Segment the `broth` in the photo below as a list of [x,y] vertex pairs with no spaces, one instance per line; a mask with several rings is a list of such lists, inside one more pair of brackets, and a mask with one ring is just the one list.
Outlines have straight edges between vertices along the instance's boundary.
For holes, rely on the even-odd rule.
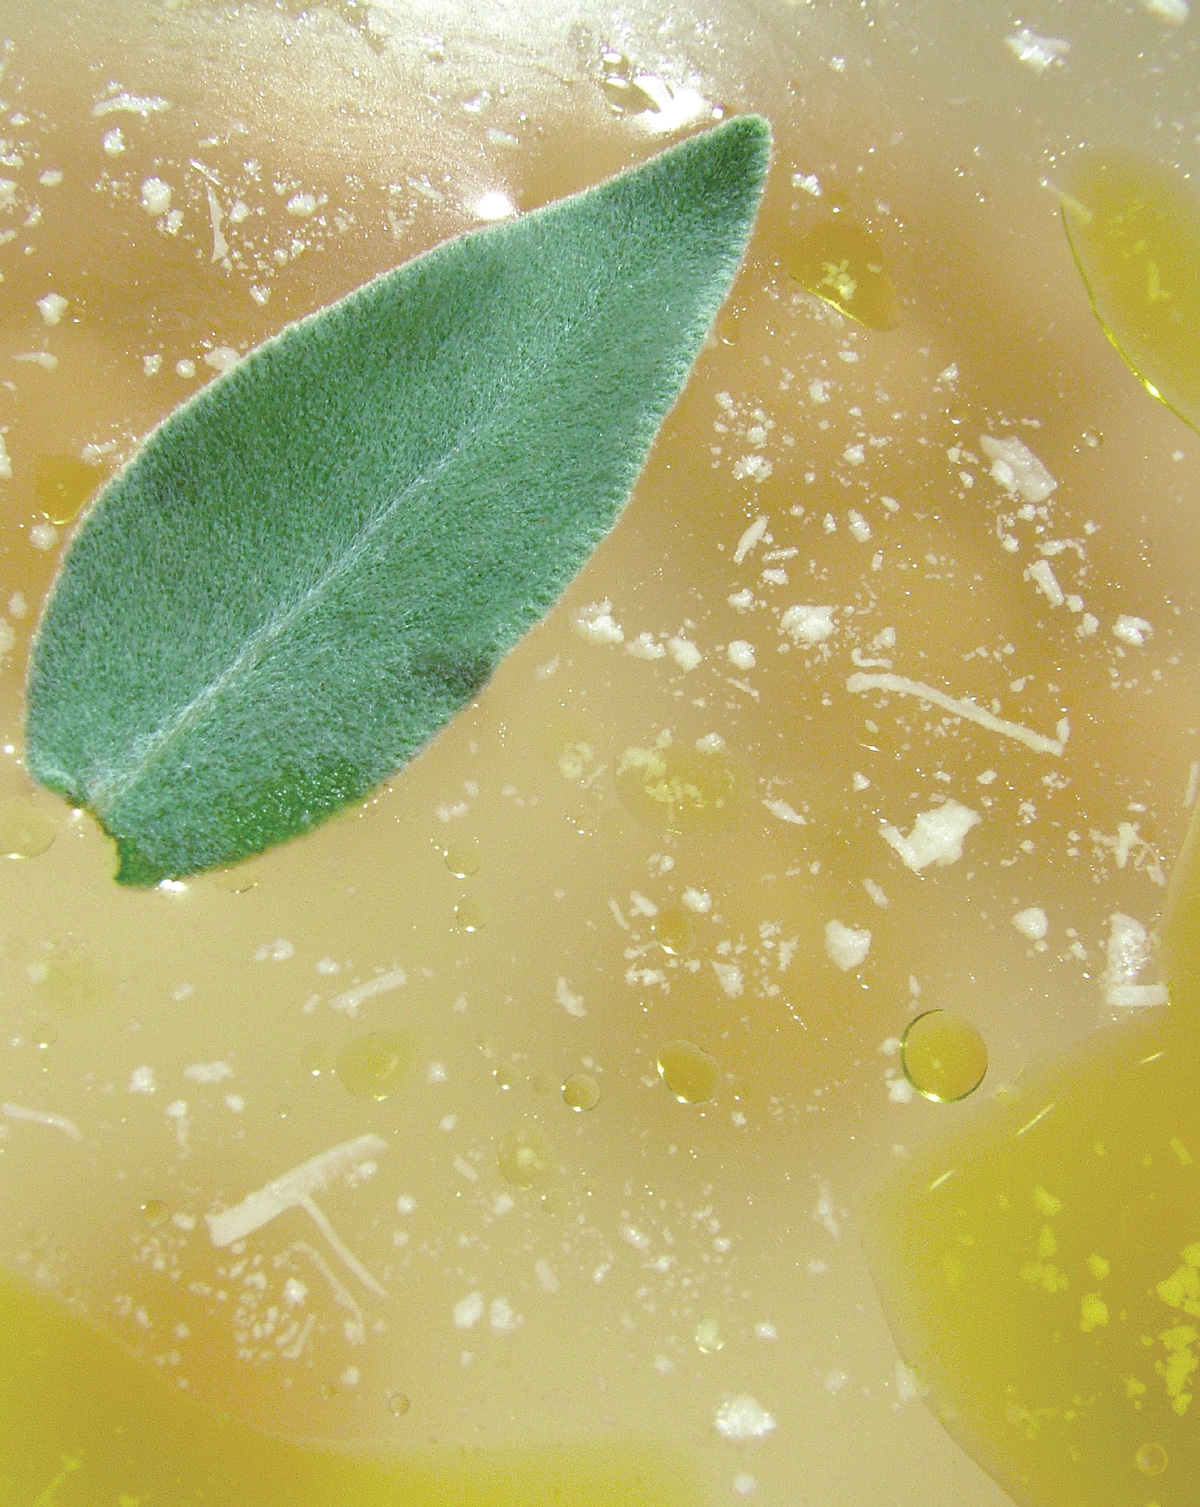
[[[89,1317],[126,1352],[236,1426],[406,1461],[431,1448],[505,1453],[550,1479],[574,1449],[616,1500],[866,1499],[995,1507],[1003,1493],[945,1436],[892,1343],[865,1261],[862,1194],[1121,1014],[1159,982],[1150,942],[1198,770],[1195,438],[1145,395],[1096,327],[1042,174],[1080,133],[1110,126],[1088,91],[1123,100],[1125,140],[1182,157],[1195,43],[1157,17],[1070,9],[1071,60],[1036,73],[988,6],[927,22],[732,6],[712,28],[590,13],[503,19],[439,11],[123,1],[116,16],[3,5],[5,165],[0,426],[5,448],[2,599],[12,638],[0,686],[5,861],[0,959],[4,1038],[0,1262]],[[490,215],[533,207],[639,160],[690,125],[748,107],[773,119],[775,164],[748,262],[620,523],[553,612],[424,754],[357,810],[241,868],[144,893],[116,888],[108,840],[30,785],[20,766],[21,681],[30,633],[76,509],[157,420],[238,353],[380,270]],[[910,1019],[938,1007],[967,1018],[986,1042],[988,1077],[961,1104],[927,1103],[905,1081],[898,1046]],[[863,246],[898,303],[892,329],[856,323],[805,288],[816,245],[847,311]],[[66,1434],[6,1471],[42,1491],[75,1447]],[[659,1065],[682,1048],[705,1093],[678,1093]],[[34,1325],[44,1311],[18,1286],[8,1301]],[[644,1470],[623,1496],[602,1473]]]

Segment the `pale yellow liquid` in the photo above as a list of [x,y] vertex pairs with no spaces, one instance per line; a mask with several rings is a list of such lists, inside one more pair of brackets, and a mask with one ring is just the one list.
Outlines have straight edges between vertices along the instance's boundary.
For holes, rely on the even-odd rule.
[[[507,1487],[463,1464],[449,1499],[536,1500],[519,1471],[564,1471],[606,1500],[870,1501],[997,1507],[1004,1496],[912,1396],[862,1256],[863,1189],[1107,1021],[1105,944],[1114,911],[1154,925],[1197,751],[1196,475],[1190,435],[1143,395],[1096,328],[1031,156],[1079,127],[1070,117],[992,112],[1014,134],[978,158],[960,95],[1008,105],[1042,83],[1006,54],[1000,34],[928,36],[929,89],[911,93],[904,41],[790,8],[726,16],[713,39],[656,31],[656,18],[518,28],[501,63],[451,22],[387,42],[353,6],[343,11],[146,4],[86,24],[5,7],[14,46],[1,87],[19,187],[0,252],[6,454],[3,593],[15,640],[0,682],[5,790],[28,834],[56,822],[52,844],[0,868],[1,1103],[0,1258],[15,1279],[75,1305],[165,1381],[245,1426],[409,1462],[434,1445],[511,1461]],[[117,890],[104,837],[30,792],[19,767],[23,660],[85,463],[107,470],[209,373],[207,351],[245,348],[385,266],[470,225],[479,195],[500,187],[520,210],[587,184],[657,147],[602,55],[610,43],[716,104],[764,109],[777,130],[776,170],[746,270],[621,522],[562,603],[421,760],[359,810],[242,870],[149,895]],[[833,194],[882,248],[901,314],[889,332],[847,322],[787,270]],[[959,1106],[906,1100],[896,1044],[914,1013],[959,1008],[983,1033],[986,1085]],[[314,1157],[367,1136],[379,1137],[314,1192],[229,1247],[214,1245],[207,1220]],[[904,834],[945,795],[980,814],[957,862],[912,871],[879,833],[884,821]],[[851,675],[890,673],[933,686],[1050,740],[1066,715],[1071,735],[1059,756],[900,694],[848,690]],[[89,1440],[86,1412],[62,1401],[63,1434],[19,1428],[10,1473],[33,1500]],[[1022,437],[1060,483],[1043,512],[1022,520],[979,447],[982,434]],[[722,1072],[713,1098],[682,1104],[656,1070],[660,1048],[682,1040],[704,1048]],[[139,1416],[143,1385],[76,1329],[70,1364]],[[1042,558],[1099,623],[1094,636],[1023,573]],[[873,934],[862,963],[843,971],[825,946],[829,921]],[[834,607],[828,639],[792,637],[780,620],[791,606]],[[167,182],[184,220],[174,236],[141,205],[148,177]],[[624,642],[577,631],[578,614],[607,600]],[[109,85],[171,108],[92,114]],[[1048,912],[1044,952],[1011,925],[1031,905]],[[613,1461],[650,1459],[648,1485],[612,1486]],[[162,1428],[163,1461],[187,1480],[190,1444]],[[1154,623],[1141,649],[1112,637],[1122,612]],[[585,1114],[562,1091],[582,1072],[600,1088]],[[112,1500],[142,1490],[112,1471],[95,1486]],[[70,301],[56,326],[37,307],[51,291]]]

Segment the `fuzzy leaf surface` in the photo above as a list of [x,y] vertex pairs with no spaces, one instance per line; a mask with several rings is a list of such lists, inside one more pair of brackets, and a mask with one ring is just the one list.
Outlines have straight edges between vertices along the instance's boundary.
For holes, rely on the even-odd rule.
[[170,416],[100,496],[65,557],[35,639],[27,690],[27,763],[37,779],[94,814],[118,844],[120,882],[143,885],[230,864],[305,831],[397,771],[480,689],[504,654],[549,610],[620,514],[662,420],[680,392],[744,252],[766,175],[770,130],[760,117],[741,117],[686,141],[620,177],[520,218],[460,237],[370,282],[338,303],[284,330]]

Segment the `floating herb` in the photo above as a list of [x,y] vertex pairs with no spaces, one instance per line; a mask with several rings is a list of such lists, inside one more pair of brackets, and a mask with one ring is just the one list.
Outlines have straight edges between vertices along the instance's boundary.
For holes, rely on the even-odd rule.
[[692,138],[614,180],[516,220],[461,237],[369,283],[335,305],[285,330],[173,414],[102,493],[67,554],[35,639],[28,684],[28,764],[38,780],[93,813],[118,843],[118,881],[139,886],[232,863],[306,830],[366,792],[412,757],[485,682],[501,658],[551,606],[618,517],[663,418],[681,390],[744,250],[765,179],[770,130],[760,117],[743,117]]

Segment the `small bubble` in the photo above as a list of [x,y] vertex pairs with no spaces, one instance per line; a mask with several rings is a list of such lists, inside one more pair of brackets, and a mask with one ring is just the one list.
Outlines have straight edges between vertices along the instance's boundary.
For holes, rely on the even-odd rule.
[[724,1347],[725,1340],[718,1321],[714,1318],[705,1318],[698,1323],[695,1332],[695,1343],[703,1354],[715,1354]]
[[344,1087],[356,1097],[381,1101],[391,1096],[409,1079],[416,1065],[417,1045],[415,1038],[404,1032],[372,1032],[356,1038],[343,1047],[336,1060],[336,1072]]
[[166,1203],[158,1199],[148,1199],[140,1205],[140,1212],[143,1222],[152,1230],[164,1225],[170,1216],[170,1210]]
[[1150,1442],[1142,1445],[1137,1452],[1135,1459],[1137,1468],[1142,1474],[1153,1477],[1163,1474],[1168,1464],[1168,1456],[1164,1448],[1156,1442]]
[[663,1045],[657,1053],[657,1069],[665,1084],[680,1102],[690,1104],[701,1103],[712,1099],[716,1094],[721,1078],[721,1068],[716,1059],[701,1047],[687,1040],[673,1040]]
[[563,1084],[562,1095],[564,1102],[574,1111],[586,1111],[595,1108],[600,1101],[601,1093],[599,1082],[591,1075],[580,1071],[569,1076]]
[[1084,445],[1093,449],[1098,448],[1103,444],[1104,436],[1099,430],[1089,429],[1084,431],[1081,437]]
[[982,1037],[974,1025],[963,1017],[944,1010],[931,1010],[920,1015],[910,1022],[902,1038],[901,1059],[904,1072],[910,1084],[925,1097],[936,1102],[954,1102],[969,1096],[982,1082],[988,1066],[987,1049]]
[[450,873],[459,878],[469,877],[477,873],[480,867],[480,858],[477,840],[465,839],[449,845],[444,854],[444,862]]
[[32,1034],[33,1043],[38,1050],[45,1050],[54,1045],[58,1038],[58,1033],[52,1025],[42,1023],[36,1026]]
[[53,843],[58,831],[58,824],[27,799],[15,798],[0,803],[0,854],[12,858],[32,858],[43,855]]
[[655,937],[663,951],[672,956],[681,956],[689,953],[695,948],[696,938],[694,925],[688,913],[680,907],[669,906],[661,909],[653,921],[652,926]]
[[489,916],[486,907],[476,899],[468,898],[456,905],[454,913],[456,925],[464,932],[473,933],[482,929],[487,923]]
[[502,1141],[497,1153],[498,1170],[503,1179],[511,1185],[523,1189],[530,1189],[545,1181],[553,1171],[550,1148],[540,1130],[535,1125],[522,1126]]
[[404,1393],[394,1389],[388,1389],[385,1393],[385,1399],[389,1412],[395,1417],[399,1418],[408,1413],[411,1405],[409,1397]]

